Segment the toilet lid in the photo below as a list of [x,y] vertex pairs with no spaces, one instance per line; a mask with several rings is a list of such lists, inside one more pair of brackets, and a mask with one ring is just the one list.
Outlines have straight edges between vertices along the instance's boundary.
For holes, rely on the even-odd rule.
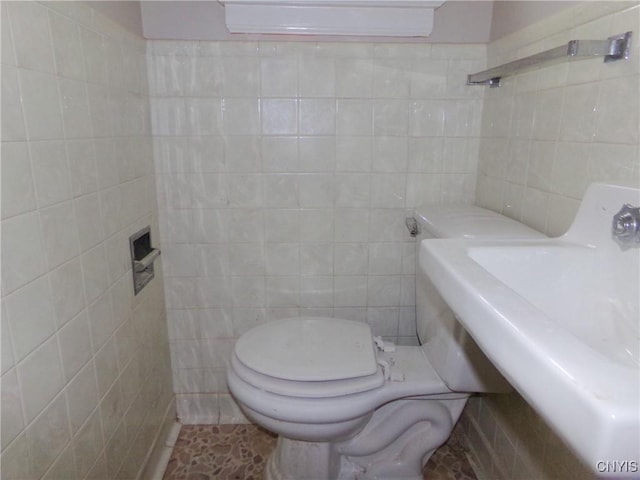
[[240,337],[235,346],[235,355],[245,366],[261,374],[280,379],[295,381],[324,381],[341,380],[373,375],[377,372],[377,365],[370,327],[364,323],[332,318],[314,317],[301,317],[274,321],[255,327]]

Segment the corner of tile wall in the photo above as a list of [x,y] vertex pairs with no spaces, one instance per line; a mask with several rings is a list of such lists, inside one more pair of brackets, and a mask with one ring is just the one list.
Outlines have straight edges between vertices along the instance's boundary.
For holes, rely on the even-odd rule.
[[201,393],[197,394],[187,393],[185,394],[176,394],[178,420],[185,425],[212,424],[246,424],[251,422],[242,412],[240,407],[232,396],[227,393]]
[[176,410],[175,399],[168,405],[162,426],[158,431],[154,444],[149,454],[143,470],[139,477],[143,480],[162,480],[182,426],[182,424],[176,420],[175,414]]

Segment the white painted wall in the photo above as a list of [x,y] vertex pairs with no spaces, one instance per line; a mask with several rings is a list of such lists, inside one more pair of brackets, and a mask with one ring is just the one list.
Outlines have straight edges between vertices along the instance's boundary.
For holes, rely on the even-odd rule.
[[111,20],[138,36],[142,36],[143,32],[142,28],[141,7],[140,9],[141,2],[137,1],[90,1],[90,6]]
[[494,2],[490,36],[491,42],[504,36],[515,32],[540,21],[570,7],[575,6],[582,2],[572,1],[564,1],[551,0],[547,1],[496,1]]
[[[90,5],[107,17],[134,33],[150,39],[195,40],[281,40],[283,36],[273,35],[231,35],[226,29],[224,22],[224,8],[220,3],[212,1],[92,1]],[[483,0],[469,1],[449,0],[436,11],[434,30],[429,38],[407,38],[394,40],[405,42],[449,43],[486,43],[514,32],[579,3],[575,1],[494,1]],[[323,40],[358,41],[373,41],[370,37],[322,37]],[[318,41],[319,37],[297,36],[287,36],[287,40],[306,41]]]
[[[217,2],[183,1],[141,1],[144,36],[149,39],[200,40],[283,40],[283,35],[259,35],[229,34],[224,23],[224,8]],[[487,43],[489,39],[493,1],[449,1],[436,10],[434,31],[429,38],[399,38],[395,42],[460,43]],[[321,40],[358,41],[373,41],[368,37],[327,37],[286,35],[286,41],[317,41]],[[386,38],[385,42],[395,41]]]

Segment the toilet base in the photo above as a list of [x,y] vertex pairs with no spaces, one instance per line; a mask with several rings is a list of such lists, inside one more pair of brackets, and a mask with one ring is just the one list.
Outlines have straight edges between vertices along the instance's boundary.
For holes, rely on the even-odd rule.
[[280,436],[277,441],[276,447],[268,459],[265,471],[265,480],[329,480],[330,442],[308,442],[288,439]]
[[276,448],[269,458],[265,474],[265,480],[422,480],[422,470],[429,458],[449,437],[466,403],[468,396],[438,400],[406,399],[391,402],[377,409],[369,422],[358,434],[347,440],[335,442],[306,442],[279,437]]

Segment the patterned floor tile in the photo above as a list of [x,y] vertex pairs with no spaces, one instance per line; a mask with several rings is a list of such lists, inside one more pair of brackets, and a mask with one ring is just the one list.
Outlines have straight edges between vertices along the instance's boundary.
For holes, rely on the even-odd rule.
[[[164,480],[262,480],[265,462],[276,443],[276,436],[254,425],[184,425],[181,430],[165,473]],[[446,444],[436,451],[425,467],[424,478],[430,480],[477,480],[467,459],[463,445],[455,433]]]

